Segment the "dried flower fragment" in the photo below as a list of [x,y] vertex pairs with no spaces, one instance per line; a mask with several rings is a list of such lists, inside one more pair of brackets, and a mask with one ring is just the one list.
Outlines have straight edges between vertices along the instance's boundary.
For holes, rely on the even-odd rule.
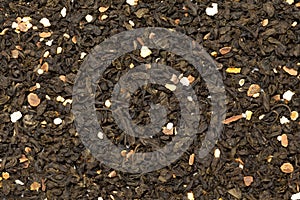
[[41,100],[40,99],[35,93],[30,93],[27,97],[28,102],[31,106],[35,107],[39,105]]
[[187,199],[190,200],[194,200],[194,196],[193,192],[188,192],[187,195]]
[[243,116],[242,114],[240,115],[233,116],[229,118],[228,118],[223,121],[223,124],[228,124],[232,122],[236,121],[244,117]]
[[104,12],[108,10],[110,8],[108,7],[103,7],[103,6],[99,8],[99,12],[103,13]]
[[62,123],[62,119],[60,118],[55,118],[53,121],[54,124],[56,125],[60,125]]
[[59,78],[61,81],[66,82],[66,76],[62,75],[60,75]]
[[66,17],[66,10],[67,12],[66,7],[62,7],[64,8],[62,9],[60,14],[61,14],[62,17]]
[[112,107],[111,106],[111,102],[108,98],[105,102],[105,106],[108,108]]
[[215,159],[216,158],[220,158],[221,151],[217,148],[216,150],[215,148],[214,154]]
[[165,84],[165,87],[171,91],[175,91],[176,89],[176,85],[170,84]]
[[40,21],[40,22],[44,27],[48,27],[52,25],[51,24],[50,21],[46,18],[42,18]]
[[287,91],[283,94],[283,99],[288,100],[286,101],[291,101],[292,97],[295,93],[289,90]]
[[248,109],[245,113],[246,117],[246,120],[251,120],[251,119],[253,112],[252,111],[248,111]]
[[251,97],[255,97],[257,93],[258,95],[261,89],[259,85],[257,84],[253,84],[251,85],[250,86],[247,92],[247,96]]
[[251,185],[253,181],[253,177],[251,176],[246,176],[242,179],[244,180],[244,184],[247,186],[250,186]]
[[280,168],[282,172],[287,173],[292,173],[294,170],[294,168],[292,164],[290,163],[284,163]]
[[40,67],[44,72],[48,72],[49,68],[49,64],[46,62]]
[[37,182],[33,182],[30,186],[30,190],[34,191],[34,190],[38,191],[41,186],[41,184]]
[[294,69],[286,67],[287,66],[283,66],[283,68],[282,69],[289,74],[293,76],[297,76],[298,75],[298,71]]
[[15,112],[10,115],[11,121],[11,122],[15,123],[17,121],[21,118],[22,118],[22,113],[19,111],[17,111]]
[[138,5],[138,0],[126,0],[126,3],[132,6],[134,6]]
[[111,171],[108,175],[109,179],[110,178],[116,177],[117,174],[116,171]]
[[24,154],[20,157],[22,158],[19,158],[19,162],[22,163],[23,163],[29,160],[28,159]]
[[231,51],[232,47],[224,47],[220,49],[219,52],[223,55],[227,54]]
[[73,36],[72,39],[71,39],[74,44],[78,43],[77,42],[77,37],[75,36]]
[[207,7],[206,10],[206,14],[209,16],[213,16],[217,14],[218,12],[218,4],[216,3],[212,3],[212,7]]
[[15,183],[19,185],[22,185],[23,187],[24,183],[23,182],[19,180],[15,180]]
[[290,115],[291,120],[295,121],[296,120],[298,119],[299,115],[297,111],[292,111]]
[[168,129],[167,127],[163,127],[163,128],[162,132],[166,135],[173,135],[174,131],[173,133],[174,128]]
[[280,119],[280,123],[282,124],[286,124],[290,122],[289,119],[284,116],[283,115]]
[[19,55],[19,51],[17,50],[12,50],[11,53],[12,54],[12,58],[13,58],[17,59]]
[[39,35],[39,37],[43,38],[47,38],[51,36],[53,34],[50,32],[41,32]]
[[261,23],[263,27],[267,26],[269,22],[269,20],[268,19],[264,19]]
[[195,154],[191,154],[189,158],[189,165],[193,165],[194,163],[195,158]]
[[186,78],[188,79],[190,84],[194,82],[195,79],[196,78],[191,75],[190,75]]
[[25,152],[27,153],[31,152],[31,148],[29,147],[25,147]]
[[241,68],[238,68],[230,67],[226,69],[227,74],[228,73],[232,73],[236,74],[241,73]]
[[190,84],[190,83],[187,77],[183,77],[180,79],[180,83],[185,86],[189,86]]
[[283,147],[287,147],[288,145],[288,138],[286,134],[282,134],[281,137],[281,144]]
[[88,14],[88,16],[87,14],[85,18],[88,23],[92,22],[93,18],[93,16]]
[[142,46],[141,48],[141,52],[140,53],[141,57],[145,58],[152,54],[152,51],[146,46]]
[[292,5],[294,2],[294,0],[284,0],[290,5]]
[[8,180],[10,176],[8,172],[2,172],[2,175],[3,179],[7,180],[7,178]]

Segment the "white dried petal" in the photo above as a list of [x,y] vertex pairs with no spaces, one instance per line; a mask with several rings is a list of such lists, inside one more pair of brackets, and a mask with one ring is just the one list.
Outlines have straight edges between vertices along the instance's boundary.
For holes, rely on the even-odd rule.
[[52,46],[53,40],[53,39],[49,40],[45,43],[47,46]]
[[50,21],[46,18],[42,18],[40,21],[41,25],[42,23],[44,27],[48,27],[52,25],[51,24]]
[[239,166],[240,169],[243,169],[244,168],[243,164],[240,163]]
[[85,18],[87,22],[91,22],[93,20],[93,16],[88,14],[88,16],[87,14]]
[[36,88],[38,89],[42,88],[41,87],[39,83],[36,83]]
[[57,47],[57,52],[55,53],[59,54],[62,53],[62,47]]
[[239,85],[242,86],[244,85],[245,81],[245,79],[240,79],[239,81]]
[[50,95],[45,95],[45,97],[47,100],[51,100],[52,99],[48,96]]
[[46,51],[43,56],[43,57],[47,58],[49,55],[50,54],[49,51]]
[[102,140],[104,138],[104,134],[102,132],[98,132],[97,137]]
[[284,116],[283,115],[280,119],[280,123],[282,124],[286,124],[290,122],[289,119]]
[[66,17],[66,8],[64,7],[61,11],[61,13],[62,17]]
[[69,103],[70,104],[72,104],[72,99],[66,99],[63,103],[64,107],[65,106]]
[[103,198],[102,197],[98,197],[98,200],[103,200]]
[[132,27],[135,26],[134,22],[131,20],[129,20],[129,23]]
[[290,25],[293,27],[297,26],[297,21],[295,21]]
[[217,14],[218,12],[218,4],[216,3],[212,3],[212,7],[207,7],[206,10],[206,14],[209,16],[213,16]]
[[105,101],[105,105],[108,109],[109,108],[111,107],[111,103],[109,99]]
[[187,195],[188,200],[194,200],[194,196],[193,192],[188,192]]
[[126,3],[132,6],[136,6],[138,4],[138,0],[126,0]]
[[190,96],[189,97],[188,95],[187,100],[191,102],[193,101],[193,98]]
[[214,154],[215,159],[216,158],[220,158],[220,155],[221,153],[219,149],[215,149]]
[[66,100],[61,96],[57,96],[56,101],[60,102],[64,102]]
[[176,89],[176,85],[170,84],[166,84],[165,87],[171,91],[175,91]]
[[185,86],[189,86],[190,83],[187,77],[184,77],[180,79],[180,83]]
[[20,119],[22,118],[22,113],[19,111],[17,111],[15,112],[10,115],[11,121],[11,122],[15,123],[16,122]]
[[295,93],[289,90],[287,91],[283,94],[283,99],[288,100],[286,101],[290,101],[292,98],[292,97]]
[[80,59],[83,59],[87,54],[88,53],[82,52],[80,56]]
[[172,76],[170,80],[175,84],[177,84],[179,81],[176,75],[174,74],[172,74]]
[[282,140],[282,136],[280,134],[278,137],[277,135],[277,140],[280,141]]
[[44,73],[44,70],[42,69],[38,69],[37,72],[40,76],[41,75]]
[[105,15],[105,14],[101,16],[101,20],[104,20],[108,18],[108,15]]
[[253,112],[248,110],[245,112],[246,116],[246,120],[251,120],[251,119]]
[[300,198],[300,192],[295,194],[294,193],[291,197],[291,200],[299,200]]
[[141,51],[140,53],[141,57],[145,58],[152,54],[152,51],[146,46],[142,46]]
[[67,39],[70,39],[70,35],[66,33],[64,33],[63,36],[64,37]]
[[173,128],[173,123],[169,122],[166,127],[169,131],[170,130]]
[[23,182],[19,180],[15,180],[15,183],[19,185],[22,185],[23,187],[24,183]]
[[266,116],[263,114],[259,116],[259,120],[261,120]]
[[12,28],[15,29],[18,27],[18,23],[14,22],[12,24]]
[[286,0],[286,2],[290,5],[292,5],[294,2],[294,0]]
[[56,125],[60,125],[62,123],[62,119],[60,118],[55,118],[53,121],[54,124]]

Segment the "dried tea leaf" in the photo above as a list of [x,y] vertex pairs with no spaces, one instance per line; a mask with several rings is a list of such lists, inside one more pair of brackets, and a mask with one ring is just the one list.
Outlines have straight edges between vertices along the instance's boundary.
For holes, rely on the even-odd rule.
[[240,115],[233,116],[229,118],[228,118],[223,121],[223,124],[228,124],[232,122],[236,121],[244,117],[243,116],[242,114]]
[[294,170],[294,168],[292,164],[290,163],[284,163],[280,168],[282,172],[287,173],[292,173]]

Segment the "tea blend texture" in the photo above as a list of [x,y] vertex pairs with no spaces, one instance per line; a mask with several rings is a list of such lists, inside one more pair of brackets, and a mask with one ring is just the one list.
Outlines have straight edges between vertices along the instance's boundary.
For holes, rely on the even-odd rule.
[[[165,0],[161,1],[139,0],[22,0],[16,1],[0,0],[0,198],[4,200],[23,199],[62,199],[121,200],[125,199],[218,200],[264,200],[297,199],[300,195],[300,173],[299,169],[300,151],[300,77],[298,72],[300,65],[300,0],[232,0],[211,2],[207,0]],[[116,157],[120,156],[128,163],[136,153],[155,151],[165,146],[178,134],[177,128],[183,113],[179,100],[174,94],[179,84],[193,87],[196,97],[188,97],[189,102],[196,98],[199,103],[199,123],[195,124],[196,136],[189,147],[177,146],[178,150],[187,149],[175,162],[158,170],[147,173],[127,173],[113,168],[96,159],[82,141],[74,123],[75,119],[72,109],[74,84],[81,66],[97,45],[118,33],[148,27],[159,27],[187,35],[202,46],[213,59],[222,79],[226,93],[225,105],[227,110],[220,139],[206,157],[200,159],[199,152],[213,118],[211,95],[205,80],[192,64],[180,56],[164,50],[148,48],[140,37],[136,39],[134,50],[115,59],[105,71],[99,80],[95,97],[95,105],[98,121],[103,130],[95,136],[100,139],[107,137],[111,143],[122,148]],[[111,111],[114,103],[111,98],[115,86],[126,73],[140,65],[151,68],[150,62],[173,67],[180,74],[171,76],[167,85],[149,84],[139,87],[129,98],[129,114],[134,124],[147,125],[152,121],[150,110],[152,104],[161,104],[165,109],[167,119],[159,131],[149,138],[137,137],[128,134],[120,128]],[[158,163],[165,162],[157,158]]]

